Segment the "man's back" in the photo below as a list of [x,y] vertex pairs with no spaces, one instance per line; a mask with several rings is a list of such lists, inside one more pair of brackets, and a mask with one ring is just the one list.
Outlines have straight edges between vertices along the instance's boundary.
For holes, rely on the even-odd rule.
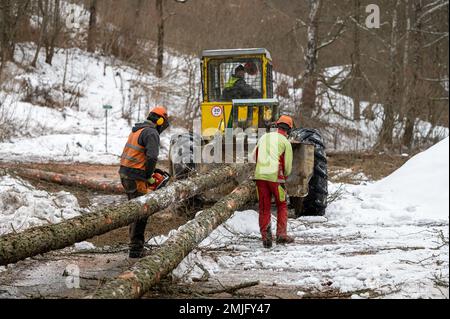
[[[286,137],[278,132],[272,132],[266,134],[261,138],[255,151],[257,152],[257,162],[255,174],[255,179],[275,182],[279,181],[279,173],[285,176],[291,175],[292,167],[292,146]],[[280,172],[280,164],[284,168],[284,172]]]

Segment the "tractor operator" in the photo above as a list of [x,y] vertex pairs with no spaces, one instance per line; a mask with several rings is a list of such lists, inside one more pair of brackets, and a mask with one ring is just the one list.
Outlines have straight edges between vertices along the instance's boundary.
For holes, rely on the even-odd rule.
[[[155,189],[155,183],[157,183],[154,177],[155,170],[158,159],[160,144],[160,135],[169,125],[168,116],[166,108],[159,106],[151,110],[145,122],[135,124],[129,136],[121,157],[119,175],[120,173],[121,181],[129,200],[142,196]],[[144,218],[135,221],[129,228],[130,245],[129,258],[141,258],[144,254],[144,234],[148,218]]]
[[255,178],[259,203],[259,223],[263,244],[265,248],[271,248],[273,240],[271,226],[271,204],[272,194],[275,198],[277,209],[277,227],[276,240],[277,244],[289,244],[294,242],[293,238],[287,235],[287,224],[288,214],[285,184],[287,177],[292,173],[293,152],[291,144],[287,138],[293,127],[293,118],[284,115],[276,122],[277,132],[266,133],[259,141],[254,151],[254,158],[256,162]]
[[250,85],[246,83],[245,78],[245,73],[251,70],[257,70],[253,63],[247,63],[245,68],[243,65],[239,65],[235,70],[226,84],[223,93],[223,100],[228,101],[235,99],[246,99],[259,98],[261,97],[261,93]]

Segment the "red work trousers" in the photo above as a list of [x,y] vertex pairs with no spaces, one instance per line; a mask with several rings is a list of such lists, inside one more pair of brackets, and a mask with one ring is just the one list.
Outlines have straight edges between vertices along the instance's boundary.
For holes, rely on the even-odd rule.
[[258,191],[259,205],[259,222],[261,235],[263,240],[271,239],[271,203],[272,195],[275,197],[277,209],[277,236],[285,237],[287,234],[287,223],[288,215],[286,195],[285,189],[280,183],[257,180],[256,182]]

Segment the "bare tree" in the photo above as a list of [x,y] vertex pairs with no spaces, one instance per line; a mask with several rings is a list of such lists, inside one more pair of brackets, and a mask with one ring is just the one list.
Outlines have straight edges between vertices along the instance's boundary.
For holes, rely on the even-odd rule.
[[45,58],[46,63],[51,65],[53,60],[57,40],[62,28],[61,13],[61,9],[60,0],[54,0],[50,6],[49,12],[51,12],[51,17],[49,26],[46,35],[44,39],[46,55],[46,60]]
[[158,16],[157,37],[157,62],[156,66],[155,73],[157,77],[162,78],[163,76],[163,67],[164,45],[164,10],[164,6],[163,4],[164,0],[156,0],[156,8]]
[[303,92],[300,104],[296,111],[296,124],[300,126],[301,116],[311,120],[313,111],[315,107],[316,100],[317,78],[317,66],[318,52],[319,20],[321,5],[321,0],[309,0],[309,15],[307,25],[307,46],[304,58],[306,67],[303,76]]
[[353,88],[352,92],[353,96],[353,118],[355,121],[359,121],[361,117],[361,112],[360,107],[361,101],[360,92],[362,79],[361,66],[360,59],[361,61],[360,38],[360,32],[358,24],[360,24],[360,16],[361,0],[353,0],[354,8],[354,19],[356,22],[353,27],[353,53],[352,58],[353,62],[352,77],[352,84]]
[[31,67],[36,67],[36,64],[45,38],[47,34],[47,30],[49,17],[49,0],[38,0],[37,7],[37,17],[41,17],[40,30],[39,38],[36,44],[36,49],[34,57],[31,63]]
[[392,15],[391,30],[389,46],[389,71],[387,91],[387,97],[384,106],[384,113],[383,122],[376,147],[379,148],[390,147],[393,143],[393,131],[395,123],[395,108],[397,104],[399,95],[398,60],[398,40],[399,34],[398,13],[401,2],[400,0],[396,0]]
[[[442,40],[448,37],[448,32],[434,32],[431,28],[434,22],[431,16],[440,10],[444,10],[448,5],[448,1],[439,0],[426,4],[421,0],[412,0],[412,23],[408,32],[408,36],[410,33],[410,45],[404,49],[411,52],[412,60],[408,69],[407,80],[405,86],[405,96],[409,99],[406,110],[406,120],[402,142],[403,145],[411,149],[414,144],[414,132],[417,119],[420,115],[420,111],[429,105],[434,105],[433,101],[430,97],[435,90],[431,84],[432,81],[423,80],[427,78],[424,74],[424,61],[423,57],[427,48],[437,44]],[[440,73],[438,61],[434,60],[434,64],[426,71]],[[427,44],[425,43],[425,36],[430,34],[438,37]]]
[[96,45],[97,27],[97,0],[91,0],[89,8],[90,15],[89,20],[88,34],[87,43],[87,51],[90,52],[95,52]]
[[0,73],[5,62],[10,61],[14,59],[14,55],[16,44],[16,38],[19,24],[22,18],[26,15],[30,2],[30,0],[2,0],[0,3],[0,52],[1,61]]
[[[164,48],[165,26],[165,20],[169,17],[175,13],[171,13],[167,15],[164,15],[164,4],[165,0],[156,0],[156,7],[158,24],[157,25],[157,61],[156,66],[155,73],[158,78],[163,78],[163,68]],[[180,3],[186,3],[188,0],[175,0],[175,2]]]

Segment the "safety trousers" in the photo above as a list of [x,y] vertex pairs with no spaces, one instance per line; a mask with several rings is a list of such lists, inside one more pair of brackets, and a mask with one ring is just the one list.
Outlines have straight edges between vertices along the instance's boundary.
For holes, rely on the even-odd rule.
[[287,227],[288,213],[285,186],[279,183],[259,180],[256,182],[258,194],[259,206],[259,223],[261,235],[263,240],[272,239],[271,224],[271,206],[272,196],[274,196],[277,208],[277,237],[285,237],[287,234]]
[[[141,218],[132,223],[129,228],[130,246],[130,252],[134,252],[139,253],[143,251],[145,242],[145,231],[147,224],[148,218]],[[148,192],[145,185],[145,182],[139,181],[134,180],[121,177],[121,182],[124,188],[129,200],[145,195]]]

